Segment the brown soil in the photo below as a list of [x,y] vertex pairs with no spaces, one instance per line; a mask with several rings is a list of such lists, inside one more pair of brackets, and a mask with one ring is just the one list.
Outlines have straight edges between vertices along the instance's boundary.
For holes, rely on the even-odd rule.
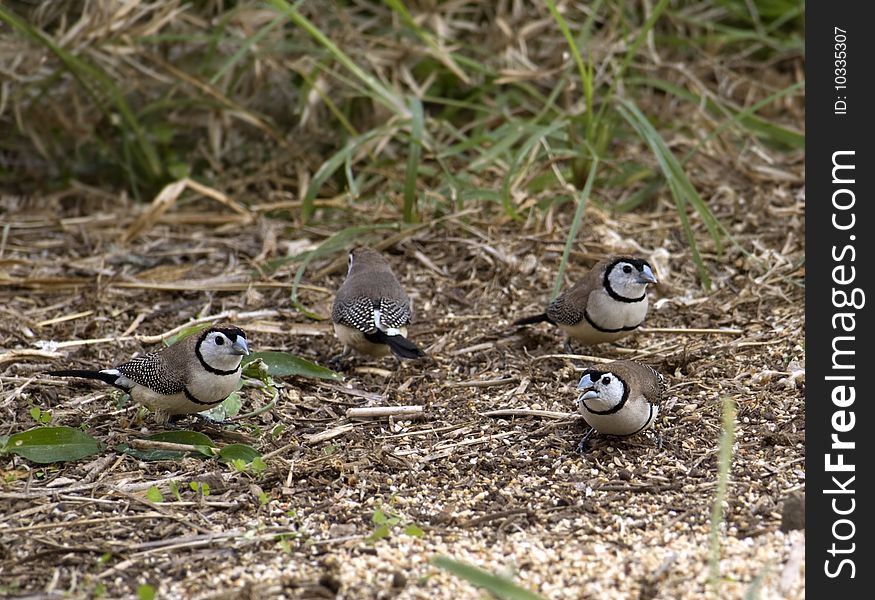
[[[136,597],[138,585],[149,583],[161,598],[481,598],[481,591],[428,563],[435,555],[446,555],[503,574],[547,598],[702,598],[708,590],[709,538],[724,401],[737,404],[736,441],[720,539],[720,598],[740,598],[754,585],[773,598],[803,597],[802,531],[780,531],[782,500],[804,486],[804,376],[802,159],[798,156],[770,160],[750,155],[738,186],[713,166],[713,179],[695,183],[734,238],[719,255],[697,220],[693,221],[714,284],[709,292],[700,285],[672,202],[665,192],[650,208],[619,215],[590,206],[566,275],[566,286],[606,253],[625,252],[649,257],[660,279],[645,330],[617,344],[577,349],[583,356],[565,356],[559,332],[543,324],[516,331],[512,319],[544,306],[550,295],[573,209],[568,203],[524,224],[474,211],[438,219],[403,233],[375,234],[367,240],[382,246],[414,302],[416,321],[409,334],[432,358],[418,362],[354,360],[342,384],[292,377],[280,380],[276,407],[225,429],[191,424],[221,444],[244,440],[266,456],[267,469],[259,476],[201,457],[149,463],[113,450],[158,429],[149,415],[105,387],[42,376],[50,368],[109,366],[151,347],[146,342],[191,320],[218,315],[247,329],[254,350],[284,350],[324,365],[340,349],[326,321],[313,321],[292,307],[289,298],[295,263],[268,274],[258,270],[267,260],[308,249],[331,233],[328,226],[296,228],[253,204],[239,212],[207,199],[181,200],[137,231],[129,230],[145,207],[81,194],[36,200],[0,199],[0,355],[0,435],[32,428],[31,406],[51,411],[53,425],[81,426],[107,446],[99,455],[81,461],[39,465],[8,454],[0,463],[0,591],[15,597]],[[627,439],[596,437],[586,457],[573,452],[586,427],[573,413],[578,368],[597,359],[640,359],[669,376],[671,387],[654,434]],[[317,315],[328,316],[332,295],[345,273],[343,250],[307,266],[298,299]],[[422,418],[349,420],[347,407],[421,404]],[[401,518],[383,539],[370,542],[376,510]],[[269,400],[263,389],[245,386],[243,412],[256,410]],[[487,415],[500,408],[550,412],[507,416]],[[145,491],[156,485],[166,501],[150,503]],[[189,488],[191,481],[210,484],[206,498]],[[58,346],[50,342],[93,340],[93,344]],[[423,529],[421,538],[404,531],[411,523]],[[169,488],[178,481],[180,502]]]

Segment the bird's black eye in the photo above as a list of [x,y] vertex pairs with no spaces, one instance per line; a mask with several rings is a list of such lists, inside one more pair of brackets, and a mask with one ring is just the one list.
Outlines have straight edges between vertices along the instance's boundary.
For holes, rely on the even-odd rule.
[[625,264],[622,269],[624,273],[629,274],[631,273],[633,269],[631,265]]
[[216,345],[224,345],[225,341],[225,338],[222,336],[217,336],[215,340]]
[[605,385],[609,385],[611,382],[611,377],[609,376],[603,376],[601,382]]

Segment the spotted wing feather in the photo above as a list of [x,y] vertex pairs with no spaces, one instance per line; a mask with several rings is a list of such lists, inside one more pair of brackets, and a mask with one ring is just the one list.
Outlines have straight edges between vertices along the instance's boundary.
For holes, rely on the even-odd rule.
[[115,368],[128,379],[140,385],[147,387],[160,394],[171,395],[182,393],[185,388],[184,374],[178,370],[171,370],[166,361],[157,353],[150,353],[133,359]]

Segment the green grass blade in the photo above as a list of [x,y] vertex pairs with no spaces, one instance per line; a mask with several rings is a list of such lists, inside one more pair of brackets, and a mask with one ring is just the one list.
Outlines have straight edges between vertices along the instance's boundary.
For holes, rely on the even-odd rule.
[[720,598],[719,587],[720,526],[723,521],[723,503],[726,498],[729,475],[732,458],[732,448],[735,437],[735,422],[736,408],[734,402],[730,399],[724,399],[722,422],[722,430],[718,458],[718,475],[717,488],[710,521],[710,537],[709,580],[713,598]]
[[495,164],[501,156],[505,154],[515,145],[525,132],[524,123],[511,121],[493,131],[476,141],[472,140],[474,148],[479,150],[479,146],[484,143],[488,145],[487,149],[483,151],[481,155],[470,163],[467,170],[471,172],[477,172],[488,166]]
[[558,120],[548,125],[534,128],[526,127],[530,134],[522,144],[514,155],[502,181],[501,198],[505,214],[513,218],[518,216],[516,209],[512,204],[511,193],[514,181],[518,181],[521,177],[520,166],[538,144],[558,130],[567,126],[567,120]]
[[300,311],[315,319],[321,318],[307,309],[298,300],[298,290],[302,278],[307,266],[316,258],[333,254],[354,240],[360,242],[362,234],[381,229],[397,228],[397,225],[390,225],[377,224],[349,227],[341,230],[328,237],[314,249],[300,255],[301,263],[296,271],[290,295],[291,302]]
[[[692,205],[702,220],[715,244],[718,255],[722,253],[720,229],[716,219],[690,181],[679,162],[650,122],[630,100],[621,100],[618,107],[621,114],[644,140],[648,143],[662,170],[675,200],[679,215],[683,223],[686,217],[686,203]],[[701,277],[707,272],[700,256],[692,230],[687,222],[685,230],[701,280],[706,287],[710,287],[710,281]]]
[[170,346],[188,337],[213,326],[215,324],[210,322],[205,322],[186,327],[175,334],[168,337],[162,340],[165,346]]
[[576,41],[566,21],[557,8],[553,0],[543,0],[565,38],[576,64],[582,87],[586,104],[584,116],[586,132],[586,139],[592,142],[594,122],[593,118],[594,108],[593,102],[594,84],[593,64],[591,60],[587,63],[584,62]]
[[710,289],[711,281],[695,241],[695,235],[690,224],[683,193],[677,189],[673,181],[669,181],[669,185],[684,234],[690,246],[690,250],[694,264],[696,267],[699,280],[706,289]]
[[443,556],[438,556],[433,558],[431,562],[435,565],[470,583],[487,591],[497,598],[504,600],[545,600],[541,596],[526,589],[503,577],[498,576],[472,565]]
[[423,105],[419,98],[412,96],[410,101],[411,127],[410,143],[405,174],[403,219],[407,223],[412,223],[416,221],[416,208],[418,171],[420,163],[422,147],[422,140],[424,128],[424,116]]
[[558,268],[557,277],[551,298],[555,298],[559,293],[561,289],[564,276],[571,250],[580,228],[588,199],[595,181],[599,161],[597,157],[593,157],[587,179],[585,185],[578,198],[578,205],[568,234],[560,263]]
[[703,106],[711,113],[724,115],[726,120],[690,151],[682,163],[692,154],[709,141],[731,126],[742,126],[757,136],[793,149],[804,148],[805,135],[800,131],[775,124],[756,116],[756,112],[783,97],[804,89],[805,81],[797,82],[773,93],[743,110],[738,110],[720,103],[708,97],[704,98],[685,89],[666,81],[652,78],[629,78],[629,83],[661,90],[688,101],[696,106]]
[[365,85],[372,92],[373,97],[396,114],[406,119],[409,115],[403,101],[393,92],[374,77],[362,69],[345,53],[320,30],[294,7],[284,0],[270,0],[271,4],[317,41],[321,45],[340,63]]
[[[255,47],[265,39],[269,33],[286,20],[285,16],[277,16],[253,34],[244,39],[241,45],[208,80],[211,85],[217,85],[223,76],[236,65],[243,61],[246,55]],[[294,6],[295,10],[304,0],[298,0]]]
[[302,200],[302,218],[305,223],[312,217],[315,211],[315,200],[318,193],[327,180],[335,174],[339,168],[344,167],[350,156],[364,144],[374,138],[386,133],[381,127],[349,140],[339,151],[330,157],[320,166],[307,186],[307,190]]
[[435,39],[434,35],[426,30],[415,21],[406,7],[400,0],[384,0],[384,3],[390,7],[399,17],[405,25],[411,29],[416,35],[428,48],[431,54],[436,58],[448,69],[465,84],[470,84],[470,79],[454,60],[452,52],[441,47]]
[[156,150],[150,142],[132,109],[115,83],[105,74],[90,64],[65,50],[46,34],[23,21],[0,5],[0,21],[4,21],[12,28],[51,51],[78,82],[82,88],[104,115],[111,119],[113,115],[102,98],[102,94],[111,97],[114,105],[122,121],[127,127],[136,141],[136,147],[140,150],[142,162],[150,179],[157,181],[162,176],[163,166]]
[[642,26],[633,42],[629,45],[620,68],[614,79],[615,83],[621,81],[625,78],[628,68],[632,61],[638,54],[640,48],[664,11],[668,4],[668,0],[660,0],[658,4],[654,6],[645,22]]

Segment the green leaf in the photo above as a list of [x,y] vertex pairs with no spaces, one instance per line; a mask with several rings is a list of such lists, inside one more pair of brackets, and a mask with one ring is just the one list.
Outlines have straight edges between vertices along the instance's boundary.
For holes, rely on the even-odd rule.
[[247,444],[234,443],[222,447],[218,454],[218,460],[225,462],[230,462],[234,460],[241,460],[247,463],[252,463],[253,460],[261,456],[259,452]]
[[177,431],[168,431],[156,433],[145,438],[150,440],[197,446],[215,447],[215,443],[206,435],[200,432],[187,430],[181,430]]
[[146,584],[141,584],[137,589],[137,593],[139,600],[154,600],[156,596],[156,592],[153,586]]
[[77,460],[95,454],[100,450],[97,440],[88,434],[76,428],[64,427],[41,427],[10,435],[4,446],[0,450],[0,454],[10,452],[37,463],[46,463]]
[[181,495],[179,491],[178,483],[174,480],[170,480],[168,486],[171,492],[175,497],[177,501],[181,501]]
[[198,452],[210,458],[216,454],[209,448],[216,448],[215,443],[206,435],[200,432],[185,430],[179,431],[166,431],[150,435],[146,439],[186,445],[190,445],[193,451]]
[[242,405],[242,401],[238,392],[234,392],[224,400],[220,406],[224,409],[225,414],[225,418],[234,416],[238,414]]
[[372,521],[378,525],[387,523],[388,517],[380,510],[378,509],[374,511],[372,517]]
[[140,450],[132,447],[125,443],[120,443],[113,447],[116,452],[126,454],[140,460],[146,461],[173,460],[181,459],[184,455],[182,452],[166,450]]
[[367,539],[368,541],[373,542],[383,539],[389,536],[389,528],[387,524],[377,526],[371,534]]
[[443,556],[438,556],[431,559],[433,564],[489,592],[501,600],[544,600],[542,597],[526,589],[503,577],[498,576],[472,565]]
[[175,334],[168,337],[163,340],[164,346],[170,346],[190,336],[213,326],[213,323],[208,322],[206,323],[201,323],[189,326],[184,328]]
[[208,483],[204,482],[193,481],[189,483],[190,489],[201,494],[203,498],[209,496],[210,492],[210,487]]
[[416,524],[408,524],[404,529],[404,533],[411,536],[419,538],[423,537],[425,532]]
[[203,411],[199,414],[215,421],[222,421],[238,414],[242,405],[242,401],[238,392],[232,392],[222,403],[215,407],[206,411]]
[[[202,433],[193,431],[181,430],[183,431],[169,431],[156,433],[144,438],[149,440],[166,442],[191,446],[191,451],[207,457],[213,457],[216,453],[210,448],[216,448],[215,444],[209,437]],[[115,450],[135,457],[141,460],[153,461],[158,460],[176,460],[181,458],[186,454],[182,451],[170,450],[140,450],[123,443],[116,446]]]
[[243,359],[244,374],[247,365],[256,359],[261,359],[267,366],[269,375],[273,377],[284,377],[296,375],[319,379],[328,379],[342,382],[344,376],[329,369],[315,364],[292,354],[276,351],[253,352]]
[[147,490],[146,495],[146,499],[154,503],[160,503],[164,501],[164,498],[157,486],[153,485]]

